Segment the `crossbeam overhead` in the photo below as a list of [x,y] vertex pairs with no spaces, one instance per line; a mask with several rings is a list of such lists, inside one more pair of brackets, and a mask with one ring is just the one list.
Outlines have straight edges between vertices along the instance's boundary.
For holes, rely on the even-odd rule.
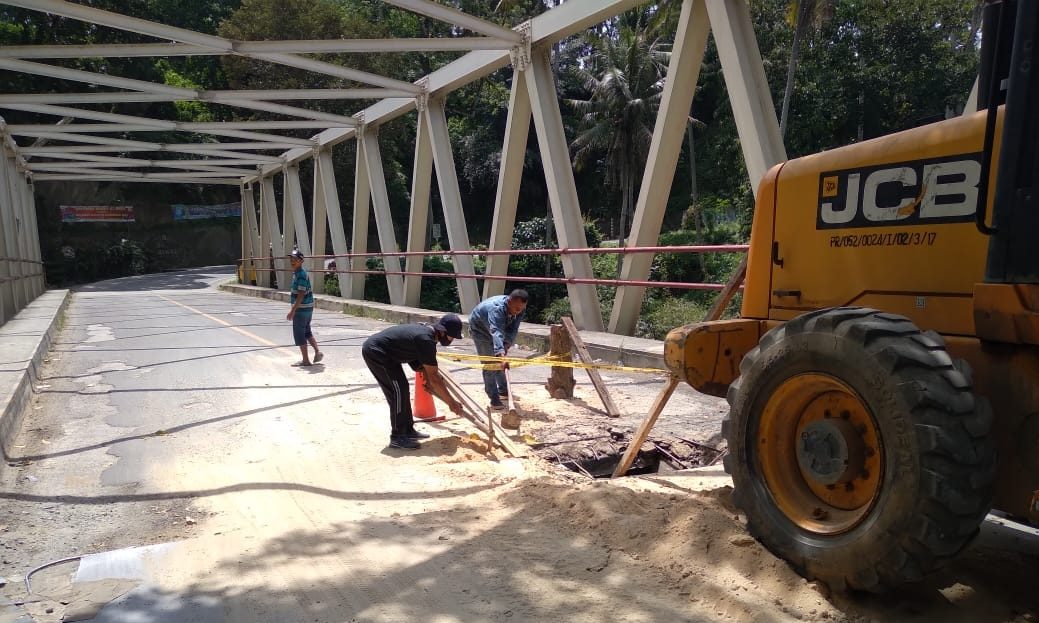
[[[237,41],[233,43],[234,52],[245,54],[284,53],[292,54],[335,53],[388,53],[462,51],[485,49],[499,50],[512,48],[518,42],[514,39],[490,37],[372,39],[300,40],[266,41]],[[49,45],[0,47],[0,57],[25,59],[29,58],[42,59],[48,58],[167,57],[212,55],[216,52],[209,47],[186,43],[149,43],[143,44]]]
[[161,24],[142,19],[75,4],[61,0],[3,0],[8,4],[123,30],[180,42],[192,43],[222,53],[233,53],[364,83],[391,88],[414,89],[417,94],[419,90],[409,83],[312,59],[279,53],[242,53],[235,50],[233,40]]
[[[0,102],[7,104],[49,104],[136,103],[186,101],[199,101],[217,103],[248,100],[330,100],[377,99],[403,97],[410,97],[412,92],[394,89],[360,88],[358,89],[300,89],[242,90],[238,91],[218,90],[187,90],[173,94],[139,92],[67,93],[28,94],[0,94]],[[306,127],[327,127],[324,125],[311,125]]]

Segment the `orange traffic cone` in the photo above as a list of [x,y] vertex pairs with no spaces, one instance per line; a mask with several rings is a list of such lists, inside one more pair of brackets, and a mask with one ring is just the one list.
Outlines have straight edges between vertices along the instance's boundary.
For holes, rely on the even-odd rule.
[[413,406],[413,414],[415,418],[425,422],[441,422],[446,420],[444,416],[438,417],[432,395],[430,394],[425,385],[426,379],[423,371],[416,371],[415,388]]

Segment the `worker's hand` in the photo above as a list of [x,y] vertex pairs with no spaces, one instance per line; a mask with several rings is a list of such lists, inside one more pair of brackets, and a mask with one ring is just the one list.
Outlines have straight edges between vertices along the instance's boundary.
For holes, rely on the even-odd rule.
[[510,369],[510,366],[508,361],[504,361],[506,362],[502,362],[502,370],[506,370]]
[[294,311],[291,311],[287,314],[286,319],[287,320],[292,320],[294,316]]
[[454,413],[458,415],[463,415],[463,408],[460,402],[454,400],[450,405],[450,410]]

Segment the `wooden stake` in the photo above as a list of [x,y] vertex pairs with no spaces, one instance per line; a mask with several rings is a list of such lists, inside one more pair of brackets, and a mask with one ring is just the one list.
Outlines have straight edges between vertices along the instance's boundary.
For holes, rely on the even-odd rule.
[[[551,397],[558,399],[564,399],[573,398],[575,382],[572,367],[552,366],[549,377],[545,386]],[[572,341],[569,336],[569,332],[562,324],[552,324],[550,328],[550,356],[568,362],[572,361]]]
[[679,380],[676,376],[669,376],[668,382],[656,398],[649,413],[636,432],[618,465],[611,476],[616,478],[625,474],[633,463],[641,447],[666,404],[677,387]]
[[704,318],[704,322],[718,320],[724,312],[726,308],[745,278],[747,267],[747,255],[745,254],[743,258],[716,299],[712,306],[708,311]]
[[[656,398],[650,412],[640,426],[612,475],[615,478],[625,474],[631,466],[636,456],[667,402],[677,387],[679,380],[675,376],[670,376],[667,384]],[[745,278],[747,267],[747,256],[745,255],[705,316],[704,322],[714,321],[719,319]],[[564,318],[564,322],[570,319]]]
[[[586,369],[590,378],[602,401],[607,412],[610,417],[619,417],[620,413],[613,401],[606,388],[597,369],[590,367]],[[571,318],[564,316],[561,320],[569,333],[579,358],[583,363],[591,365],[594,363]]]

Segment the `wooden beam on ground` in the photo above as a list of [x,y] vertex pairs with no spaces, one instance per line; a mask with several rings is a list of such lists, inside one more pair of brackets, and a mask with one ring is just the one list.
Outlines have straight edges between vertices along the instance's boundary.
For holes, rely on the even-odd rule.
[[[597,369],[590,367],[586,369],[590,378],[602,401],[607,412],[610,417],[619,417],[620,413],[613,401]],[[576,327],[571,318],[565,316],[561,319],[569,334],[579,359],[584,363],[590,365],[595,364],[578,332]]]
[[527,454],[526,448],[512,441],[504,430],[489,417],[485,425],[483,419],[484,410],[461,388],[462,387],[441,368],[440,373],[447,388],[463,406],[463,416],[470,421],[482,432],[488,435],[493,443],[497,444],[514,457],[521,457]]
[[620,461],[614,471],[611,477],[616,478],[625,474],[631,466],[650,431],[679,383],[679,379],[674,376],[669,376],[668,382],[657,396],[648,415],[639,427]]

